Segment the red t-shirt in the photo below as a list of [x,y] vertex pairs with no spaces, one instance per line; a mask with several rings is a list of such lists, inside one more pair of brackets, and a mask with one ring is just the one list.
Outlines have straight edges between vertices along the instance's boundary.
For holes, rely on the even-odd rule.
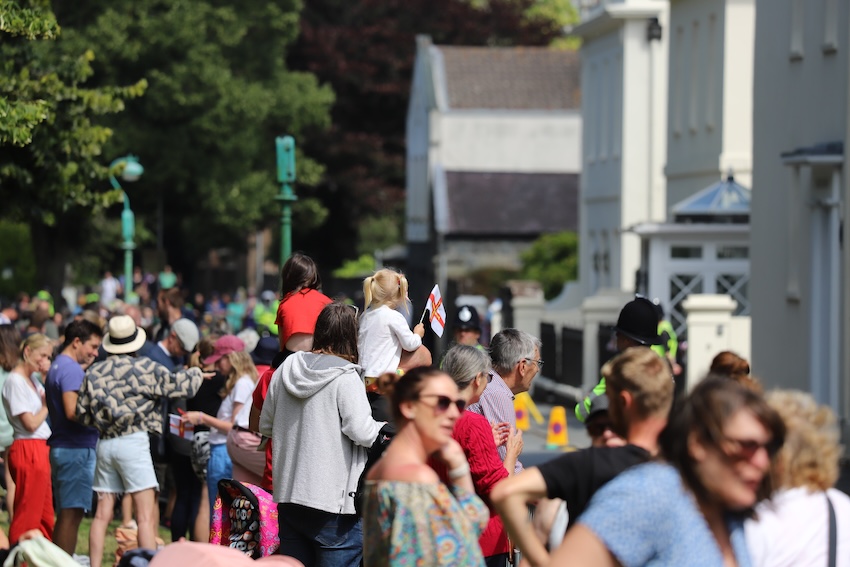
[[[263,405],[274,370],[273,368],[268,367],[260,377],[253,393],[252,398],[253,407],[257,408],[258,412],[262,412]],[[262,483],[262,487],[271,493],[273,491],[272,476],[272,443],[267,441],[265,452],[266,457]]]
[[[490,517],[487,527],[479,539],[479,544],[485,557],[506,553],[510,552],[510,544],[502,520],[491,504],[489,494],[498,482],[509,476],[497,451],[491,427],[487,419],[482,416],[469,411],[464,411],[461,417],[456,421],[452,437],[461,445],[468,461],[476,494],[481,497],[490,509]],[[429,463],[446,485],[451,484],[445,465],[430,458]]]
[[286,297],[279,304],[275,323],[278,327],[281,350],[285,347],[286,343],[293,334],[300,333],[313,334],[318,316],[324,307],[333,301],[328,297],[314,289],[303,289]]

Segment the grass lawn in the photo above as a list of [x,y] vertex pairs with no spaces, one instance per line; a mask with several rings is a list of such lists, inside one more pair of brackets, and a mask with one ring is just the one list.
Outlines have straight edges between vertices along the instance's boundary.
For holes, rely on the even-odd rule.
[[[117,547],[117,543],[115,537],[115,528],[121,523],[116,520],[110,523],[107,533],[104,549],[104,556],[103,566],[113,565],[113,561]],[[89,556],[89,535],[92,519],[88,517],[84,517],[80,525],[75,552],[77,554]],[[167,544],[171,542],[171,534],[170,529],[160,526],[158,532],[158,536]],[[0,514],[0,526],[8,535],[9,527],[9,520],[7,511],[2,511]]]
[[[109,524],[104,549],[104,556],[103,565],[112,565],[117,547],[117,543],[115,537],[115,528],[121,525],[119,521],[115,520]],[[89,554],[89,534],[92,518],[85,517],[82,521],[78,534],[77,543],[75,553],[88,556]],[[158,532],[158,536],[167,544],[171,542],[171,534],[170,529],[160,526]]]

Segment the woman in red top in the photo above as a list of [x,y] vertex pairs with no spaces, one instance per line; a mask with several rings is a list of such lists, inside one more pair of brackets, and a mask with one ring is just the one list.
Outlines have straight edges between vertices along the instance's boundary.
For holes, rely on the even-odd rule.
[[276,323],[278,327],[281,350],[298,351],[308,351],[312,349],[312,340],[316,321],[320,312],[332,300],[317,290],[321,287],[321,281],[316,263],[308,256],[296,251],[286,262],[281,271],[281,301],[278,307]]
[[[465,410],[455,424],[453,437],[463,449],[468,460],[476,493],[485,501],[490,509],[490,519],[486,529],[478,540],[488,567],[506,567],[511,547],[501,519],[490,503],[489,494],[496,484],[513,473],[516,461],[523,447],[521,432],[511,431],[507,423],[491,424],[482,416]],[[460,397],[467,401],[467,407],[477,401],[489,382],[490,377],[488,373],[491,363],[489,356],[483,350],[467,345],[455,345],[448,351],[441,368],[454,379],[458,387]],[[507,454],[504,464],[500,459],[496,446],[507,443]],[[447,478],[447,471],[432,462],[442,479]]]
[[[276,322],[279,334],[280,350],[288,355],[293,352],[312,350],[313,336],[318,315],[332,300],[320,292],[321,282],[317,266],[312,258],[296,251],[286,262],[281,271],[281,301],[278,307]],[[256,433],[259,429],[259,420],[269,384],[275,369],[282,363],[286,356],[276,356],[273,364],[261,375],[253,394],[251,411],[249,417],[249,428]],[[265,451],[266,461],[264,469],[262,487],[272,492],[272,443],[267,443]]]

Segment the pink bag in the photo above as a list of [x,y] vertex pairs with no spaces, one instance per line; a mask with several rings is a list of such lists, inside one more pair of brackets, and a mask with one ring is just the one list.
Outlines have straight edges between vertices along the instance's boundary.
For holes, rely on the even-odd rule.
[[210,543],[230,547],[242,552],[252,559],[257,559],[275,554],[279,548],[278,519],[277,507],[273,500],[272,495],[259,486],[230,479],[223,479],[218,482],[218,493],[212,515],[210,538]]

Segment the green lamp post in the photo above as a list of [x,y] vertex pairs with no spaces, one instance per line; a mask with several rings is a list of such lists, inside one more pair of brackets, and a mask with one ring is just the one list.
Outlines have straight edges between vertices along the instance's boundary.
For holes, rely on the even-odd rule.
[[275,140],[278,181],[281,185],[281,192],[274,198],[281,204],[281,257],[280,266],[284,264],[291,254],[291,232],[292,218],[291,211],[292,203],[297,200],[292,184],[296,181],[295,150],[295,141],[293,136],[277,136]]
[[133,289],[133,257],[135,230],[135,223],[134,214],[130,207],[128,195],[118,182],[116,176],[117,172],[124,181],[132,182],[138,180],[145,170],[139,162],[137,156],[128,155],[123,157],[115,159],[109,166],[109,176],[112,187],[122,191],[124,208],[121,215],[124,256],[125,291],[125,300],[129,299]]

